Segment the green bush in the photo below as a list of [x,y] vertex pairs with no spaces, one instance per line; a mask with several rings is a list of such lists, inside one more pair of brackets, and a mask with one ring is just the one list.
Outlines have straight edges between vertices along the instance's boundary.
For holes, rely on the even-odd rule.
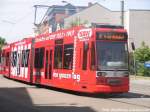
[[145,44],[143,41],[141,47],[135,50],[135,55],[136,63],[137,69],[136,67],[137,73],[137,75],[148,76],[150,76],[150,68],[148,68],[144,67],[144,64],[145,62],[150,60],[150,48],[146,45]]
[[145,76],[150,76],[150,68],[148,68],[144,67],[144,63],[137,63],[137,71],[138,75]]

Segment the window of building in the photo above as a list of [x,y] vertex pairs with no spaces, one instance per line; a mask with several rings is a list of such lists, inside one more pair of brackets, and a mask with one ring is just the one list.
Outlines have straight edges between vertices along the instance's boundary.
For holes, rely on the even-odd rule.
[[41,48],[36,48],[35,51],[34,66],[36,68],[43,68],[44,54],[45,48],[43,47]]
[[64,45],[64,56],[63,61],[64,59],[63,64],[63,68],[66,69],[72,69],[73,61],[73,44],[66,44],[68,45]]
[[63,45],[57,45],[55,46],[54,59],[54,68],[58,68],[61,69],[62,67],[62,57]]

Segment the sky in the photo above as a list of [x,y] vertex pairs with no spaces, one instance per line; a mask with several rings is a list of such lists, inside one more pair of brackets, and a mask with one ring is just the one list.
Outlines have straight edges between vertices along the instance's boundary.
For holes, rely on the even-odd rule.
[[[5,38],[8,43],[14,42],[30,36],[34,36],[34,32],[33,31],[34,27],[33,22],[34,24],[34,5],[65,5],[65,3],[62,3],[62,0],[0,0],[0,36],[4,38]],[[120,10],[120,1],[122,0],[64,0],[74,5],[85,6],[87,6],[89,1],[90,2],[94,3],[96,2],[100,4],[109,9],[114,10]],[[131,9],[143,9],[150,10],[150,0],[124,0],[125,2],[125,8],[126,10]],[[48,8],[38,8],[37,13],[37,23],[41,20],[47,9]]]

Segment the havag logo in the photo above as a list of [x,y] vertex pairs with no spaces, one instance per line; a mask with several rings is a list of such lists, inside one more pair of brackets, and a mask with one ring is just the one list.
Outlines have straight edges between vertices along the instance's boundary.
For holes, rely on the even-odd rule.
[[78,35],[77,35],[80,40],[85,40],[89,39],[92,35],[92,29],[88,28],[89,29],[83,29],[79,30]]

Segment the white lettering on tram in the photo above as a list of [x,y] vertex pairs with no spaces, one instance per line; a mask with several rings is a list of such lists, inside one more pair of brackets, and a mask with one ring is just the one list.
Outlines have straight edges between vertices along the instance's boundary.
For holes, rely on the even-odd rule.
[[64,32],[60,32],[52,34],[51,34],[48,36],[37,38],[35,38],[35,42],[39,42],[47,40],[58,39],[60,39],[66,37],[70,37],[74,36],[75,32],[74,30],[69,30],[71,31]]
[[12,47],[11,52],[12,50],[11,57],[11,72],[12,76],[15,76],[24,78],[28,78],[28,68],[27,63],[28,65],[29,54],[31,47],[31,43],[23,45],[19,44],[16,44],[20,46],[16,46]]
[[65,79],[73,79],[79,81],[80,81],[80,75],[78,74],[71,74],[59,73],[55,73],[54,71],[53,76],[54,78]]

